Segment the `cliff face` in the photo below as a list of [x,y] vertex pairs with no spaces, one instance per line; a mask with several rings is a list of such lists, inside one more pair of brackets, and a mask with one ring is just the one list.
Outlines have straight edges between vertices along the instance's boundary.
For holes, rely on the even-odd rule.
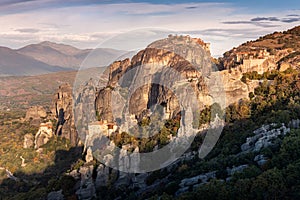
[[[274,33],[261,38],[256,41],[246,43],[225,53],[223,58],[219,60],[223,66],[223,70],[219,71],[212,61],[209,51],[209,45],[201,40],[192,38],[188,36],[170,36],[164,39],[153,42],[146,48],[138,53],[130,59],[129,58],[112,63],[106,70],[107,79],[101,79],[103,87],[94,87],[92,83],[84,86],[80,91],[83,91],[76,100],[77,102],[75,110],[78,110],[77,121],[89,123],[98,120],[106,120],[109,122],[117,121],[123,117],[124,110],[128,110],[128,116],[134,116],[139,121],[157,109],[158,104],[163,110],[163,118],[171,118],[175,116],[182,110],[181,106],[187,102],[192,95],[186,90],[187,86],[191,88],[200,110],[206,105],[210,105],[217,101],[223,108],[243,98],[248,98],[250,92],[253,92],[255,87],[259,86],[259,81],[253,80],[246,83],[241,81],[243,73],[254,71],[261,73],[275,69],[284,70],[289,67],[298,65],[299,59],[299,53],[297,53],[299,34],[296,28],[283,33]],[[68,110],[58,97],[56,109],[57,116],[59,117],[59,109]],[[79,132],[85,135],[88,129],[82,129]],[[71,118],[68,122],[70,126],[74,125]],[[295,39],[295,44],[290,44],[290,39]],[[67,119],[69,114],[64,114],[65,121]],[[73,128],[69,131],[74,133]],[[287,41],[282,44],[282,40]],[[82,107],[87,105],[87,109]],[[180,95],[175,93],[179,91]],[[88,104],[80,102],[89,102]]]
[[[142,119],[150,108],[156,104],[163,106],[167,118],[174,116],[180,111],[179,103],[174,91],[179,88],[178,81],[182,84],[190,84],[196,94],[197,97],[207,95],[207,89],[203,77],[207,76],[212,70],[210,60],[210,56],[197,42],[189,37],[184,37],[170,36],[169,38],[152,43],[145,49],[137,53],[131,60],[127,59],[115,62],[109,66],[109,80],[106,87],[100,90],[96,98],[96,108],[101,119],[105,119],[109,121],[114,120],[113,113],[112,96],[113,89],[121,86],[129,96],[129,113],[135,115],[138,119]],[[206,102],[198,102],[203,105]]]
[[57,120],[57,126],[55,132],[56,135],[59,135],[66,138],[70,140],[71,144],[71,145],[76,146],[78,142],[78,137],[77,132],[75,128],[74,117],[73,109],[72,88],[70,84],[64,84],[59,87],[59,88],[57,92],[54,97],[53,102],[52,112],[54,116]]
[[[109,66],[109,79],[107,85],[96,94],[96,109],[100,118],[110,121],[117,120],[113,115],[114,109],[120,111],[124,107],[112,103],[113,99],[113,91],[121,87],[124,91],[126,97],[129,98],[128,108],[131,115],[135,115],[138,120],[140,120],[153,110],[153,105],[161,105],[164,110],[164,118],[172,118],[181,111],[180,102],[185,102],[191,96],[183,91],[182,93],[187,95],[180,99],[174,92],[187,85],[192,88],[200,109],[205,105],[210,105],[216,101],[224,107],[241,99],[248,97],[249,92],[253,91],[257,83],[252,83],[246,84],[241,81],[242,73],[248,70],[255,70],[255,66],[243,67],[219,72],[211,61],[211,57],[204,45],[204,41],[199,46],[199,41],[188,36],[169,36],[168,38],[154,42],[145,49],[137,53],[133,58],[115,62]],[[268,61],[261,61],[260,64],[271,66]],[[164,67],[163,71],[160,67]]]

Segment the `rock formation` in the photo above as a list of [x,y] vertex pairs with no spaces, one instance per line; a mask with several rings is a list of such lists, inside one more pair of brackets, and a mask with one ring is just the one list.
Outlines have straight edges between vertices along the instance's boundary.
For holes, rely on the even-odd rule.
[[91,164],[90,166],[82,166],[79,171],[81,175],[80,189],[76,191],[76,195],[77,194],[79,200],[89,200],[94,198],[95,196],[96,198],[96,191],[94,183],[92,177],[93,172],[94,168]]
[[86,153],[85,161],[88,163],[92,161],[93,161],[92,149],[89,147],[87,150],[87,155]]
[[27,108],[25,119],[26,121],[30,121],[31,124],[36,126],[40,126],[39,125],[42,121],[44,119],[47,117],[47,113],[46,109],[42,106],[33,106],[28,109]]
[[25,133],[24,138],[23,148],[32,148],[34,145],[34,136],[31,134],[26,134]]
[[[164,110],[164,117],[169,119],[177,115],[181,110],[179,102],[182,102],[174,92],[180,88],[180,85],[189,84],[195,93],[200,109],[215,102],[219,103],[223,108],[243,98],[248,98],[249,93],[254,91],[254,88],[259,85],[259,81],[249,81],[245,83],[241,81],[243,73],[251,71],[257,71],[261,73],[275,69],[277,69],[277,64],[278,58],[267,51],[266,48],[254,47],[248,47],[241,53],[243,47],[229,51],[221,62],[223,66],[223,71],[217,71],[217,67],[210,61],[212,60],[206,44],[188,36],[169,36],[168,38],[156,41],[149,45],[146,49],[142,50],[130,59],[115,62],[109,66],[109,79],[106,85],[96,92],[96,110],[98,117],[112,122],[121,119],[117,119],[126,109],[130,112],[125,114],[126,116],[133,115],[139,121],[153,111],[153,106],[158,105],[162,106]],[[128,107],[124,106],[125,103],[122,99],[130,98]],[[177,75],[179,74],[183,78],[178,81]],[[165,72],[159,67],[164,67]],[[179,73],[172,73],[173,70]]]
[[78,143],[78,137],[74,122],[73,106],[72,89],[71,85],[67,84],[62,84],[59,88],[56,94],[55,95],[53,105],[52,112],[57,120],[57,127],[55,131],[55,134],[70,140],[71,144],[71,145],[76,146]]
[[[140,157],[129,152],[129,148],[134,149],[135,154],[140,150],[135,146],[123,145],[118,150],[113,142],[109,141],[110,134],[104,134],[103,124],[99,125],[96,124],[105,121],[109,124],[116,124],[121,128],[113,131],[125,131],[133,124],[138,124],[144,117],[148,117],[156,110],[158,105],[164,109],[160,119],[170,119],[179,113],[183,115],[193,115],[191,110],[182,109],[190,97],[190,91],[185,91],[187,84],[191,87],[196,97],[199,110],[217,101],[223,108],[248,96],[260,82],[258,81],[249,81],[245,83],[240,80],[244,72],[256,71],[260,74],[269,70],[277,69],[278,59],[275,55],[271,54],[267,48],[246,48],[241,54],[240,49],[230,51],[226,57],[221,62],[223,66],[222,71],[217,71],[217,67],[212,63],[209,51],[209,45],[200,40],[185,36],[169,36],[168,38],[154,42],[134,56],[120,61],[116,61],[107,68],[108,78],[105,85],[95,86],[91,81],[84,85],[76,96],[75,111],[75,121],[79,126],[87,151],[86,161],[91,161],[91,149],[95,156],[99,156],[101,163],[97,168],[97,174],[94,180],[88,179],[77,193],[83,200],[85,195],[95,195],[94,190],[109,183],[115,186],[136,184],[141,187],[145,187],[144,183],[145,177],[124,173],[130,169],[139,167]],[[279,130],[268,130],[255,133],[242,147],[242,151],[252,151],[257,152],[269,145],[271,140],[279,135],[284,135],[290,130],[282,126]],[[196,188],[205,183],[216,176],[217,172],[213,171],[190,178],[182,180],[177,195],[192,188]],[[192,121],[181,120],[181,125],[186,127],[177,132],[181,136],[188,136],[189,132],[185,129],[192,129]],[[231,166],[227,168],[228,180],[234,173],[240,172],[249,166],[242,165],[240,166]],[[268,161],[263,155],[255,157],[254,161],[261,165]],[[109,165],[118,168],[120,172],[109,170]],[[69,118],[62,114],[59,124]],[[88,174],[90,170],[84,171],[80,170],[80,174]],[[292,126],[299,126],[299,122],[292,122]],[[55,106],[66,110],[65,106]],[[112,181],[111,178],[117,174],[116,179]],[[58,103],[62,97],[58,94]],[[181,96],[174,93],[180,91]],[[123,100],[128,98],[128,102]],[[193,156],[185,156],[190,158]]]
[[109,80],[106,87],[99,91],[96,98],[96,109],[101,118],[110,121],[117,120],[113,116],[113,112],[124,109],[123,107],[114,108],[121,105],[112,103],[113,90],[116,91],[119,89],[121,95],[130,95],[129,108],[129,114],[135,115],[140,120],[147,114],[147,110],[152,109],[154,105],[160,105],[164,107],[164,111],[167,118],[171,118],[180,112],[180,106],[178,102],[178,98],[174,92],[185,84],[190,83],[196,94],[199,100],[208,100],[199,104],[209,104],[207,95],[208,91],[204,79],[212,70],[210,59],[210,54],[203,49],[203,46],[199,46],[198,40],[195,40],[187,36],[178,37],[176,36],[169,36],[169,38],[157,41],[151,44],[145,49],[136,54],[131,60],[127,59],[115,62],[109,66]]
[[110,168],[102,164],[100,164],[97,169],[97,178],[96,176],[95,184],[96,188],[104,187],[108,185],[110,176],[109,169]]
[[224,53],[223,57],[219,59],[221,64],[221,69],[238,69],[242,73],[253,71],[256,71],[261,74],[264,72],[274,70],[272,69],[283,71],[289,67],[294,68],[299,68],[300,56],[299,50],[300,42],[299,30],[299,26],[283,32],[275,32],[272,34],[270,34],[253,41],[247,42]]
[[275,124],[271,124],[269,125],[265,125],[258,129],[253,132],[254,134],[254,136],[250,137],[247,138],[246,143],[245,143],[241,146],[241,150],[244,151],[252,151],[257,152],[261,150],[261,149],[269,146],[272,145],[272,141],[281,135],[284,136],[289,132],[290,132],[290,128],[287,128],[283,123],[279,128],[275,128],[279,125]]
[[64,195],[62,194],[62,190],[58,190],[60,191],[56,191],[50,192],[47,196],[47,200],[64,200]]
[[49,139],[53,137],[53,132],[52,128],[53,128],[52,122],[48,121],[50,122],[45,123],[41,123],[38,131],[35,136],[34,147],[36,149],[40,148],[42,145],[46,144],[49,140]]

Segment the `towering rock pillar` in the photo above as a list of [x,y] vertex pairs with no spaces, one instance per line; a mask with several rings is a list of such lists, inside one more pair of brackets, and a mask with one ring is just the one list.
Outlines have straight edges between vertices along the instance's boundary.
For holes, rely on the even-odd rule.
[[70,140],[72,146],[76,146],[78,143],[78,135],[76,129],[75,130],[74,115],[72,105],[73,105],[72,92],[72,88],[70,84],[64,84],[60,86],[56,94],[55,95],[53,103],[54,107],[53,106],[52,112],[56,116],[54,116],[57,120],[58,121],[57,126],[55,132],[55,134],[63,137]]

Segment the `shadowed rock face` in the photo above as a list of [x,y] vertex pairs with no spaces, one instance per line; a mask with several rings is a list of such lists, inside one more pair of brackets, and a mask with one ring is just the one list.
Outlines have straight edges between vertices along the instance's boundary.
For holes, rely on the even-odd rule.
[[71,85],[67,84],[65,84],[60,86],[57,92],[54,97],[53,104],[52,112],[57,120],[58,121],[56,131],[55,129],[55,134],[60,135],[65,138],[70,140],[71,144],[73,146],[77,145],[78,141],[77,130],[76,132],[74,121],[74,117],[72,105],[73,100],[72,97],[72,89]]

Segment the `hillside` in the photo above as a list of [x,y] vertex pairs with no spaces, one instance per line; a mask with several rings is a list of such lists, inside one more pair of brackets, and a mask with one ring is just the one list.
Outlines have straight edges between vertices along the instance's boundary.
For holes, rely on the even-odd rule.
[[227,69],[234,68],[243,63],[243,59],[247,60],[250,59],[267,59],[272,60],[278,69],[282,68],[286,69],[288,67],[296,67],[299,65],[300,55],[299,51],[300,47],[300,26],[281,32],[276,32],[263,36],[258,39],[254,41],[249,41],[243,44],[224,53],[223,57],[219,59],[221,64],[221,69]]
[[[58,66],[66,68],[77,69],[83,64],[85,68],[90,67],[98,67],[107,66],[112,60],[116,59],[126,53],[126,51],[122,51],[118,50],[105,48],[89,49],[79,49],[69,45],[61,44],[60,44],[47,41],[36,44],[32,44],[16,50],[18,53],[29,56],[35,59],[53,66]],[[90,58],[88,59],[89,63],[82,63],[90,53]]]
[[[61,44],[54,43],[46,41],[38,44],[31,44],[16,50],[5,47],[0,47],[0,77],[13,76],[31,76],[56,72],[78,70],[80,67],[85,69],[88,68],[101,67],[109,65],[112,61],[117,59],[127,54],[129,52],[124,51],[106,48],[88,49],[80,49],[73,47],[69,45]],[[87,61],[85,59],[88,57]]]
[[67,71],[70,70],[59,66],[53,66],[40,61],[34,59],[28,56],[20,54],[14,50],[4,47],[0,47],[0,76],[10,76],[14,75],[18,76],[23,75],[33,75],[44,74],[54,72],[63,71]]
[[[53,43],[49,42],[41,42],[43,43],[29,45],[17,50],[18,53],[31,57],[35,59],[53,66],[59,66],[69,68],[78,68],[82,60],[76,58],[74,55],[78,54],[83,52],[84,51],[71,46],[60,44]],[[86,50],[84,52],[88,52],[91,50]]]

